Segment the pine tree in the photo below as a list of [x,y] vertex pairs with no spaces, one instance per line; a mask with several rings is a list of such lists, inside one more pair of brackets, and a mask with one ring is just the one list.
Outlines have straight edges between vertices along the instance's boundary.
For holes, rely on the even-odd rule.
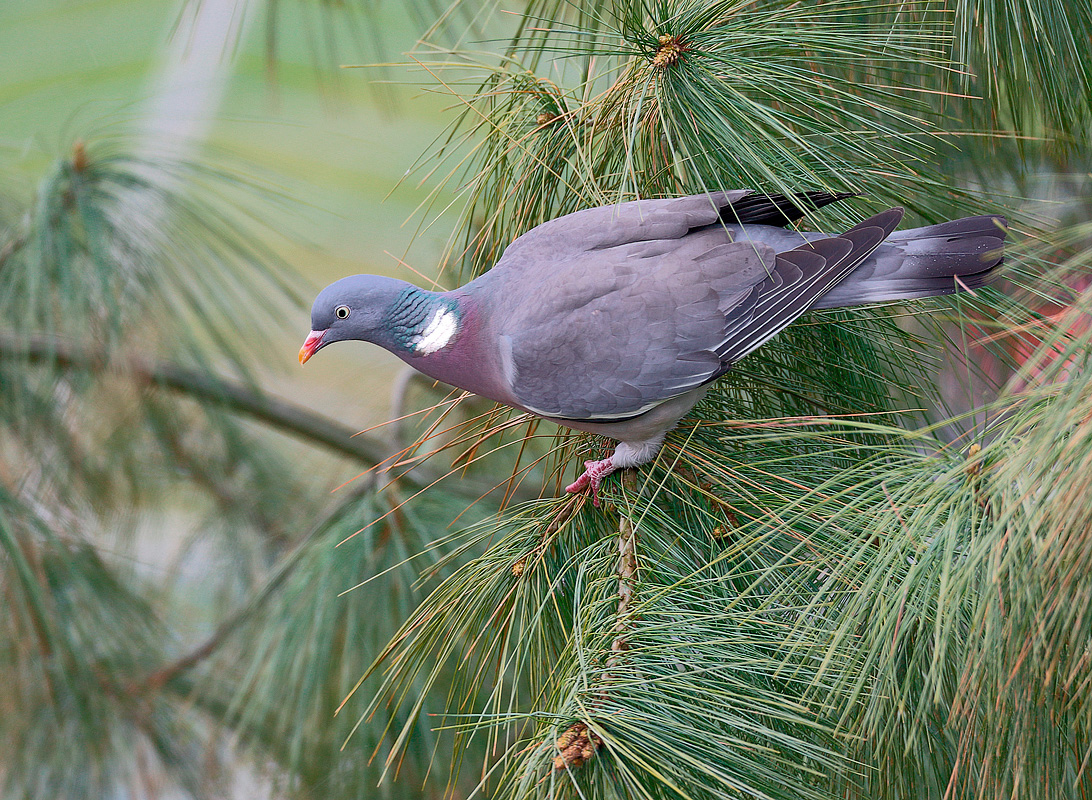
[[[294,285],[205,187],[217,177],[201,160],[153,160],[123,143],[77,146],[40,185],[34,203],[10,204],[0,251],[0,580],[8,612],[0,645],[0,785],[9,797],[217,796],[238,763],[265,774],[279,797],[430,796],[653,798],[1078,798],[1092,793],[1092,393],[1089,369],[1089,132],[1092,127],[1092,6],[1055,0],[864,5],[846,0],[674,0],[604,3],[533,0],[515,14],[459,1],[435,16],[411,60],[430,89],[450,95],[456,109],[449,132],[418,164],[437,209],[460,209],[438,275],[451,284],[487,271],[517,234],[558,215],[603,203],[734,188],[853,191],[852,200],[807,215],[805,227],[831,231],[894,204],[919,224],[971,213],[1004,213],[1012,223],[1003,284],[951,298],[810,315],[736,366],[671,434],[654,464],[607,481],[602,508],[558,491],[602,441],[417,386],[416,438],[394,449],[262,392],[223,324]],[[126,502],[160,503],[185,483],[216,503],[202,539],[231,553],[223,591],[234,603],[204,641],[179,649],[179,629],[157,587],[118,566],[103,535]],[[374,468],[335,501],[303,495],[270,426]],[[269,2],[269,41],[284,29]]]

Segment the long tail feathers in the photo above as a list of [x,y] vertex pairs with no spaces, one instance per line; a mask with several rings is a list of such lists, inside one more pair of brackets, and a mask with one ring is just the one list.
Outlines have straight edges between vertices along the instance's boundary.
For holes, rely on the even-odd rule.
[[977,216],[893,233],[868,259],[810,307],[817,309],[842,307],[943,295],[984,286],[996,276],[995,270],[1003,261],[1004,240],[1007,230],[1005,218],[997,216]]

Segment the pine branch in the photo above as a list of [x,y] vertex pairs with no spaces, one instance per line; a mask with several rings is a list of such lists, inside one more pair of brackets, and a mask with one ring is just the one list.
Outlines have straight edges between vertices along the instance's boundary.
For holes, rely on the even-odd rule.
[[[10,335],[0,335],[0,358],[22,359],[32,363],[50,365],[76,371],[91,372],[112,371],[137,383],[162,388],[201,402],[215,404],[250,417],[314,445],[321,446],[370,466],[381,464],[391,457],[389,446],[383,441],[362,435],[336,421],[237,381],[166,362],[136,357],[111,359],[102,351],[70,343],[54,337],[36,336],[17,338]],[[465,477],[450,483],[447,489],[478,498],[490,493],[498,487]],[[398,479],[420,489],[429,487],[439,479],[438,475],[419,467],[398,475]],[[520,499],[531,499],[531,495],[524,491]]]
[[[617,551],[618,602],[614,626],[615,638],[611,645],[611,653],[606,662],[607,679],[619,664],[629,647],[629,632],[632,627],[632,614],[631,607],[636,586],[637,561],[636,556],[636,526],[627,511],[621,510],[619,518]],[[554,771],[560,771],[582,766],[590,760],[602,745],[603,739],[584,720],[578,720],[567,728],[555,742],[554,746],[559,753],[553,760]],[[626,468],[621,475],[622,485],[628,494],[637,491],[636,470]],[[608,695],[605,689],[598,694],[596,706],[601,705]]]
[[[335,421],[230,379],[164,362],[130,356],[121,361],[109,358],[104,352],[68,343],[52,337],[36,336],[19,339],[9,336],[0,336],[0,356],[24,359],[37,364],[49,364],[76,371],[97,372],[111,370],[138,383],[156,386],[202,401],[224,406],[309,441],[371,465],[381,463],[388,455],[386,446],[373,439],[355,435],[353,430]],[[407,476],[409,482],[424,485],[420,478]]]

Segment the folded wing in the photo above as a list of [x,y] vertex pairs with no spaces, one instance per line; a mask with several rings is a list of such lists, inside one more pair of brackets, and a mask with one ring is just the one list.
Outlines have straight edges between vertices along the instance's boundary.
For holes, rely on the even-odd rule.
[[[684,229],[679,225],[666,237],[660,223],[597,239],[599,246],[543,262],[548,275],[517,270],[523,300],[496,312],[512,392],[522,405],[544,416],[573,420],[620,420],[641,414],[661,403],[711,381],[795,320],[875,250],[902,217],[902,209],[892,209],[865,221],[844,234],[808,243],[779,255],[770,246],[750,241],[729,243],[723,229],[696,213]],[[640,239],[641,232],[655,231],[656,238]]]

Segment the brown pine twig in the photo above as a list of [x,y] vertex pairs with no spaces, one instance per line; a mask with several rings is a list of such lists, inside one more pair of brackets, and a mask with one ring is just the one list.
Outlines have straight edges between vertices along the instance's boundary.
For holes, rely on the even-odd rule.
[[[616,668],[630,645],[630,631],[632,627],[632,605],[636,587],[637,560],[636,553],[636,527],[630,517],[623,511],[620,515],[618,534],[618,605],[614,628],[615,637],[611,646],[611,653],[606,662],[607,672],[605,676],[609,678],[610,671]],[[602,745],[602,739],[583,721],[577,720],[554,742],[558,753],[553,762],[554,771],[558,771],[581,766],[589,761]],[[628,469],[622,473],[622,484],[628,492],[636,491],[636,470]],[[606,698],[606,690],[601,690],[597,697],[597,704]]]

